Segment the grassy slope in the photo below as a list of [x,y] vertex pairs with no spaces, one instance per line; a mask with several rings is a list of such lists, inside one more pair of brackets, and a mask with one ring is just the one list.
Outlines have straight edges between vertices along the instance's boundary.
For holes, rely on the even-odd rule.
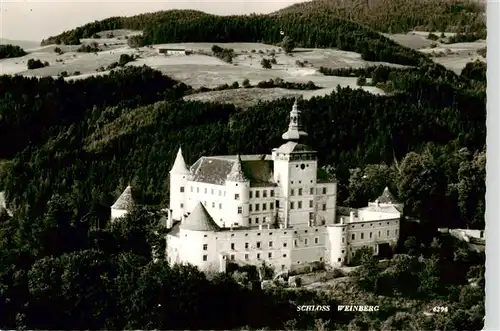
[[279,15],[292,12],[310,12],[329,11],[342,18],[349,19],[368,26],[378,31],[391,33],[406,32],[414,29],[438,31],[461,32],[480,32],[485,31],[485,15],[484,0],[477,1],[465,0],[422,0],[418,1],[412,0],[314,0],[293,5],[279,11],[274,14]]

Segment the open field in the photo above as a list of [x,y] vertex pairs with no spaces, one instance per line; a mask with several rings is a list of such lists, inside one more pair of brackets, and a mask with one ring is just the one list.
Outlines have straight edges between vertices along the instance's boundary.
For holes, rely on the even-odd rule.
[[[218,43],[220,47],[233,49],[236,55],[231,64],[210,55],[213,43],[172,43],[134,49],[127,46],[127,38],[141,33],[140,31],[123,30],[101,31],[98,39],[81,39],[84,44],[97,43],[102,51],[95,53],[77,53],[78,46],[53,45],[33,47],[25,50],[31,52],[24,57],[0,60],[0,74],[17,74],[36,77],[45,76],[58,77],[63,71],[68,73],[67,80],[80,79],[110,73],[106,69],[109,65],[119,60],[120,55],[127,54],[137,56],[136,60],[127,64],[137,66],[147,65],[195,88],[204,87],[213,88],[223,84],[230,84],[236,81],[240,84],[247,78],[252,86],[263,80],[279,78],[289,82],[306,83],[310,80],[322,89],[311,91],[287,90],[282,88],[262,89],[257,88],[207,92],[185,97],[191,100],[212,100],[233,102],[243,107],[264,99],[268,100],[286,96],[301,94],[305,98],[331,93],[337,86],[359,88],[356,84],[356,78],[347,77],[325,76],[318,72],[319,67],[342,68],[379,65],[398,66],[393,64],[367,61],[361,59],[360,54],[332,49],[311,49],[297,48],[292,55],[287,55],[277,46],[258,43]],[[466,63],[477,59],[484,60],[475,52],[486,45],[485,40],[472,43],[442,44],[426,39],[428,32],[415,31],[407,34],[395,34],[387,36],[404,45],[428,53],[441,53],[433,60],[459,73]],[[161,47],[182,48],[193,51],[193,55],[159,55],[157,49]],[[27,71],[27,62],[30,58],[50,62],[48,67]],[[271,69],[263,69],[260,63],[263,58],[271,59],[273,55],[276,60]],[[382,94],[383,90],[373,87],[362,87],[371,93]],[[59,55],[54,51],[57,46],[65,53]]]
[[[479,40],[474,42],[466,43],[445,44],[438,41],[434,41],[427,39],[429,32],[421,31],[414,31],[407,34],[385,34],[385,36],[407,47],[418,50],[424,53],[434,55],[433,58],[434,61],[459,74],[468,62],[472,62],[477,60],[484,61],[486,60],[476,53],[480,49],[486,47],[486,40]],[[445,37],[449,37],[454,35],[454,33],[445,33]],[[434,32],[434,34],[440,37],[442,32]]]

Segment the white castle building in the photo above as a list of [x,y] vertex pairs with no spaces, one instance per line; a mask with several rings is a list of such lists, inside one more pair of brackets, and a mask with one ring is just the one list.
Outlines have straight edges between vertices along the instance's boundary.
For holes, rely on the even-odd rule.
[[[228,262],[243,264],[259,264],[263,262],[274,267],[276,271],[298,269],[316,262],[322,262],[331,266],[339,266],[349,261],[356,249],[366,246],[372,247],[378,254],[381,247],[393,247],[398,239],[399,224],[403,206],[395,201],[387,188],[379,199],[363,209],[336,212],[337,183],[318,165],[316,152],[302,141],[308,135],[303,130],[296,100],[291,111],[288,131],[283,134],[284,144],[272,150],[271,155],[245,155],[203,156],[190,167],[186,165],[180,147],[170,174],[170,207],[164,221],[170,230],[166,238],[166,253],[169,263],[190,263],[204,270],[224,270]],[[124,216],[131,205],[132,189],[128,187],[112,208],[112,219]]]

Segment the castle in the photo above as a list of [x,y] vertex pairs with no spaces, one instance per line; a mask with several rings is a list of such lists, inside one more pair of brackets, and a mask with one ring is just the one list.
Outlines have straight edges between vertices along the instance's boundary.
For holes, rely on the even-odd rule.
[[[189,263],[197,266],[201,269],[223,271],[228,262],[240,264],[260,264],[264,262],[278,271],[299,269],[317,263],[336,266],[349,262],[356,250],[364,246],[372,247],[377,255],[392,248],[399,238],[399,226],[403,205],[397,202],[387,188],[377,200],[358,210],[336,208],[337,183],[318,164],[316,151],[303,143],[307,135],[302,126],[299,108],[296,99],[290,114],[288,130],[281,136],[286,143],[273,149],[271,155],[243,155],[203,156],[190,167],[186,165],[180,147],[170,174],[170,207],[164,220],[166,227],[170,230],[166,237],[166,255],[169,263]],[[121,217],[130,210],[131,188],[128,186],[112,208],[112,220]]]

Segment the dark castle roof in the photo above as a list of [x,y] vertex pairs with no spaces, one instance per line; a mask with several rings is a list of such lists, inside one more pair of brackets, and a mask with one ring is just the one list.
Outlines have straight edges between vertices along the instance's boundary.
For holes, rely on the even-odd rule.
[[[227,178],[233,168],[233,166],[237,159],[237,155],[232,155],[228,156],[202,157],[190,167],[193,174],[192,181],[201,182],[219,185],[224,185]],[[274,185],[273,180],[273,161],[268,159],[265,155],[241,155],[241,170],[245,178],[249,180],[251,184],[259,184]]]
[[133,188],[131,186],[127,186],[127,187],[116,201],[111,207],[112,209],[125,210],[130,211],[135,204],[135,199],[134,195],[135,195]]

